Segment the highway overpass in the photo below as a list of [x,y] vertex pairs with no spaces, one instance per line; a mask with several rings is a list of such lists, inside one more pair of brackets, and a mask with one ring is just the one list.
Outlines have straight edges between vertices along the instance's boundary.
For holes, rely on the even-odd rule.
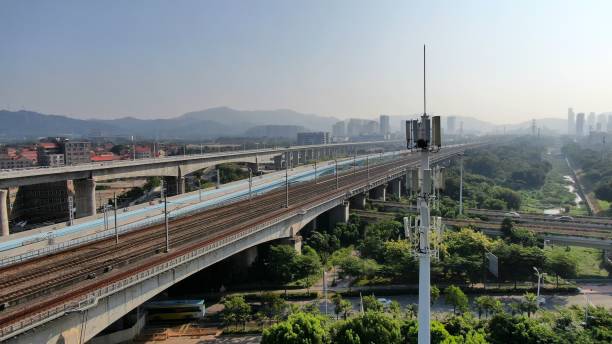
[[[173,284],[227,257],[265,242],[281,239],[298,244],[300,240],[299,231],[325,212],[333,222],[348,221],[349,203],[362,208],[367,197],[384,199],[387,191],[400,195],[402,181],[418,163],[417,154],[403,153],[393,159],[376,164],[351,168],[336,176],[328,174],[314,181],[306,179],[288,187],[289,204],[285,187],[277,188],[251,199],[244,198],[210,209],[198,210],[173,219],[170,223],[170,251],[165,253],[165,225],[157,223],[123,234],[118,244],[111,237],[0,268],[0,300],[7,308],[0,313],[0,339],[12,342],[85,342],[120,317]],[[432,162],[446,161],[470,146],[456,146],[447,148],[432,156]]]
[[[363,151],[372,149],[397,150],[403,148],[403,141],[375,141],[373,142],[351,142],[334,144],[285,147],[167,157],[85,164],[48,168],[42,167],[16,170],[0,171],[0,235],[9,235],[9,218],[21,213],[20,207],[14,207],[12,211],[13,215],[9,214],[8,199],[8,188],[20,187],[17,196],[21,203],[27,204],[24,215],[19,215],[27,218],[32,208],[37,213],[45,212],[65,217],[68,213],[68,198],[73,197],[77,218],[94,215],[98,207],[95,196],[96,182],[100,181],[127,178],[161,176],[167,181],[169,195],[185,193],[185,177],[193,173],[218,164],[239,162],[251,164],[254,170],[258,169],[259,164],[274,160],[280,170],[287,162],[282,159],[283,153],[289,153],[289,165],[295,166],[309,161],[356,154],[357,150]],[[47,198],[59,202],[53,208],[38,204],[37,199]]]

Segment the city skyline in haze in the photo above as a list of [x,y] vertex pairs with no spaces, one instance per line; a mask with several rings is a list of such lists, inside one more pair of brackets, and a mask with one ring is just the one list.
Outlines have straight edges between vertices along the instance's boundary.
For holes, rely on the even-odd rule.
[[0,108],[25,109],[85,118],[162,118],[219,106],[248,110],[284,108],[322,116],[368,118],[381,114],[406,115],[422,112],[422,44],[428,44],[428,113],[469,116],[493,123],[514,123],[542,117],[566,118],[568,106],[579,112],[612,112],[612,89],[608,85],[612,76],[612,48],[609,44],[612,28],[608,23],[612,3],[603,1],[469,1],[461,2],[383,1],[377,2],[355,1],[179,1],[84,2],[4,1],[0,6]]

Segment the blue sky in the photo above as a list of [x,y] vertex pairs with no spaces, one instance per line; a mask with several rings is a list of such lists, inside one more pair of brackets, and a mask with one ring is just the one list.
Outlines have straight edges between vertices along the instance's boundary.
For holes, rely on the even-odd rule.
[[266,109],[289,108],[298,111],[341,117],[371,117],[380,114],[411,114],[422,110],[422,43],[428,44],[428,111],[440,114],[470,115],[494,122],[515,122],[542,116],[564,117],[570,105],[577,111],[612,111],[612,1],[237,1],[22,1],[0,0],[0,108],[25,109],[83,117],[171,117],[190,111],[217,106],[228,106],[240,109]]

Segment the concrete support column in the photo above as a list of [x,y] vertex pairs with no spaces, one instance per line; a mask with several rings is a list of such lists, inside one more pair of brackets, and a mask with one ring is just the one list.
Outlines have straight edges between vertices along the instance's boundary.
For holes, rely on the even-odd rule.
[[390,181],[388,185],[389,185],[389,190],[394,197],[399,200],[401,197],[401,180],[399,179],[395,179],[391,181]]
[[289,238],[284,238],[280,239],[280,243],[284,245],[288,245],[293,246],[296,251],[296,252],[301,253],[302,243],[302,238],[299,234]]
[[347,223],[349,219],[349,204],[348,202],[344,202],[344,203],[337,206],[329,210],[329,216],[330,226],[334,226],[338,223]]
[[76,208],[75,217],[78,218],[95,215],[97,209],[95,193],[96,182],[92,179],[82,179],[78,180],[73,180],[75,198],[74,203]]
[[366,198],[367,198],[365,193],[361,193],[363,194],[358,194],[351,198],[350,201],[350,206],[356,209],[360,209],[361,210],[365,209],[366,203]]
[[174,196],[179,194],[183,194],[185,191],[185,178],[181,176],[177,177],[170,177],[166,176],[165,178],[164,176],[164,182],[166,189],[167,195],[170,196]]
[[0,236],[9,236],[9,219],[8,206],[7,208],[8,202],[8,190],[4,189],[0,189]]
[[370,198],[373,199],[382,201],[386,201],[386,184],[373,188],[370,192]]

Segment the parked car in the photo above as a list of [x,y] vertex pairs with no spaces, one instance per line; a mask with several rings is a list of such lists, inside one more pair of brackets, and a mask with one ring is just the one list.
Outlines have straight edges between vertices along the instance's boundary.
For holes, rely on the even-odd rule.
[[573,217],[565,215],[563,216],[561,216],[554,219],[562,222],[569,222],[574,221]]

